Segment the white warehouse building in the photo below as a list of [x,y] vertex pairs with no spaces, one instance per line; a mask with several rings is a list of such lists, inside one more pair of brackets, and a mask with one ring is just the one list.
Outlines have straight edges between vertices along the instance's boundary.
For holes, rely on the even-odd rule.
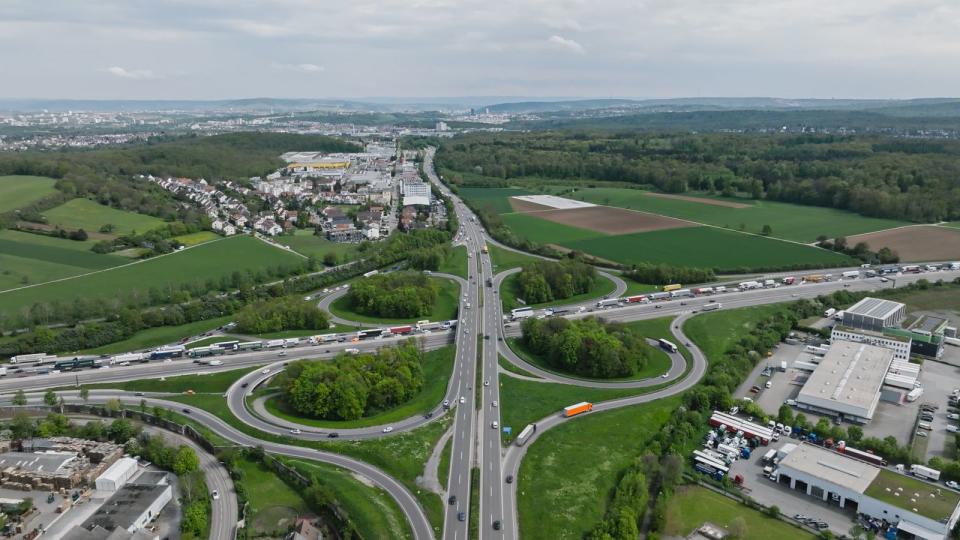
[[893,360],[893,352],[887,349],[848,341],[837,341],[831,345],[830,349],[816,367],[796,398],[798,408],[835,416],[839,416],[848,421],[866,423],[872,419],[880,399],[880,390]]
[[138,468],[138,464],[137,460],[129,457],[123,457],[115,462],[95,480],[97,490],[106,491],[117,491],[131,479],[137,472]]
[[909,362],[910,356],[912,339],[908,337],[903,337],[895,335],[886,335],[882,333],[869,330],[858,329],[841,325],[835,325],[831,333],[831,343],[838,341],[836,340],[851,341],[861,343],[866,343],[871,345],[888,349],[893,351],[895,360]]
[[960,516],[960,494],[955,491],[886,469],[810,444],[800,444],[781,460],[775,473],[778,482],[822,500],[826,503],[884,520],[902,532],[927,540],[945,540]]
[[863,299],[844,311],[842,319],[842,324],[849,327],[859,328],[868,330],[881,331],[885,328],[899,327],[906,317],[906,304],[883,299],[868,297]]

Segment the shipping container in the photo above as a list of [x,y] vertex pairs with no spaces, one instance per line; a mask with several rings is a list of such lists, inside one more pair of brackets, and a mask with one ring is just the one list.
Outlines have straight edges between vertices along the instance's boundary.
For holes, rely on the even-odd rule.
[[527,424],[517,437],[515,442],[517,446],[523,446],[536,431],[536,424]]
[[666,285],[661,289],[665,292],[669,292],[681,289],[683,285],[679,284],[668,284],[670,285]]

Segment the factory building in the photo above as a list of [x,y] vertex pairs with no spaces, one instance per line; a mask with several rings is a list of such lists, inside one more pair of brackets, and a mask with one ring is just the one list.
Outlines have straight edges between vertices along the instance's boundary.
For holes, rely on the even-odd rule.
[[842,324],[849,327],[882,332],[884,328],[899,327],[906,317],[906,304],[875,298],[868,297],[863,299],[844,311]]
[[889,335],[879,332],[854,328],[841,325],[835,325],[832,330],[831,337],[831,342],[842,341],[848,341],[860,343],[865,343],[870,345],[887,349],[893,351],[895,361],[901,361],[908,362],[910,358],[912,339],[908,336],[906,337],[894,335]]
[[158,539],[158,535],[148,529],[148,525],[156,519],[173,497],[173,487],[169,484],[166,472],[146,472],[118,489],[96,512],[65,536],[63,540],[151,540]]
[[95,484],[97,489],[103,491],[116,491],[121,488],[124,484],[138,472],[138,463],[136,459],[124,457],[115,462],[100,476],[96,480]]
[[899,473],[810,444],[800,444],[781,460],[775,473],[778,483],[820,499],[826,504],[858,512],[876,519],[882,519],[901,532],[926,540],[945,540],[960,516],[960,493]]
[[811,374],[796,398],[798,408],[838,417],[851,422],[866,423],[872,419],[880,398],[880,391],[894,358],[893,351],[867,344],[847,341],[836,341]]

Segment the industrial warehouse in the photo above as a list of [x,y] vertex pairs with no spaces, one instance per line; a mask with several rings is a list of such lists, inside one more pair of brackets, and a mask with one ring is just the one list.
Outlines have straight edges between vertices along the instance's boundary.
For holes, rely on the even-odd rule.
[[893,352],[887,349],[865,344],[846,341],[839,341],[833,344],[809,377],[796,399],[798,408],[836,416],[852,422],[867,423],[873,416],[880,398],[880,390],[893,360]]
[[820,499],[826,503],[884,521],[896,530],[927,540],[941,540],[946,538],[960,516],[960,493],[896,472],[811,444],[804,443],[795,446],[780,462],[774,476],[775,481]]

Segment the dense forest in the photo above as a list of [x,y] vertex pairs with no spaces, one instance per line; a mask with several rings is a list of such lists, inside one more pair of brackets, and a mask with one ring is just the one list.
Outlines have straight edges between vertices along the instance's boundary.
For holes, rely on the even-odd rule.
[[960,219],[960,141],[926,140],[858,136],[703,133],[674,134],[629,132],[622,133],[557,131],[553,132],[475,134],[443,141],[436,159],[448,182],[464,185],[508,185],[511,180],[528,177],[564,180],[620,182],[670,193],[697,192],[764,199],[849,210],[867,216],[930,222]]
[[408,340],[404,344],[390,348],[381,348],[375,355],[365,354],[357,356],[341,355],[331,362],[299,361],[291,363],[278,378],[278,383],[282,389],[284,402],[293,410],[306,416],[335,420],[354,420],[408,401],[420,391],[423,386],[422,353],[412,341]]
[[716,279],[713,270],[689,267],[676,267],[660,264],[640,263],[629,268],[623,275],[628,278],[640,283],[659,285],[678,283],[706,283]]
[[299,297],[284,297],[259,301],[248,305],[237,314],[237,330],[246,334],[259,334],[294,329],[322,330],[329,327],[328,315],[314,303],[303,300]]
[[432,310],[438,294],[438,285],[429,278],[419,272],[395,272],[365,278],[352,283],[345,300],[352,311],[365,315],[392,318],[410,318],[429,315]]
[[543,357],[555,369],[584,376],[603,378],[623,377],[633,375],[645,367],[649,361],[651,348],[644,342],[644,338],[623,325],[610,323],[603,323],[593,318],[570,320],[557,317],[543,319],[527,318],[522,324],[524,345],[532,352]]
[[537,304],[562,299],[589,292],[597,276],[596,270],[591,266],[572,259],[564,259],[559,262],[540,260],[532,261],[524,264],[521,271],[516,280],[519,295],[527,304]]

